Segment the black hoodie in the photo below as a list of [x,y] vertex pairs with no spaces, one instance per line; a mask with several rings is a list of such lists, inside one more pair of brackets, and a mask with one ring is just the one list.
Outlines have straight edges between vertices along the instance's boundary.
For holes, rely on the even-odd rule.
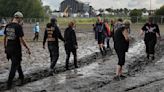
[[68,29],[67,27],[64,33],[65,45],[66,49],[74,49],[76,45],[77,46],[78,45],[77,42],[75,31],[72,27],[68,27]]
[[[48,44],[53,44],[54,46],[58,46],[58,39],[61,39],[63,42],[64,40],[63,36],[62,36],[60,31],[58,27],[59,26],[54,25],[56,24],[51,23],[51,28],[54,28],[50,30],[47,30],[46,28],[44,35],[44,39],[43,44],[44,46],[46,41],[49,37],[50,39],[53,38],[56,40],[52,41],[48,41]],[[49,34],[50,33],[52,34]],[[50,35],[52,36],[49,36]]]

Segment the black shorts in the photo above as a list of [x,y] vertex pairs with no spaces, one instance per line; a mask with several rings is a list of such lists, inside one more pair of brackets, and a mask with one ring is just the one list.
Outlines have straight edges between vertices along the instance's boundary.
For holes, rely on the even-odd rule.
[[102,34],[104,33],[98,33],[98,44],[104,44],[105,38],[106,37]]
[[146,53],[149,54],[154,54],[155,53],[155,49],[156,41],[152,41],[154,40],[150,41],[152,40],[148,41],[145,41],[146,49]]
[[117,51],[116,51],[118,58],[118,65],[123,66],[125,63],[125,53],[127,52]]

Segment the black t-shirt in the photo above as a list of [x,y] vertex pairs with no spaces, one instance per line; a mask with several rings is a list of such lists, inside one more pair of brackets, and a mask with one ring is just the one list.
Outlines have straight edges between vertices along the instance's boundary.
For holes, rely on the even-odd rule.
[[7,49],[10,50],[11,53],[16,53],[14,52],[18,53],[21,52],[21,46],[20,39],[19,38],[24,36],[24,35],[23,31],[22,26],[17,23],[11,23],[7,25],[5,29],[4,33],[7,38]]
[[142,28],[142,29],[145,33],[145,38],[144,39],[145,41],[150,40],[156,40],[156,33],[160,33],[159,28],[157,24],[152,24],[146,23]]

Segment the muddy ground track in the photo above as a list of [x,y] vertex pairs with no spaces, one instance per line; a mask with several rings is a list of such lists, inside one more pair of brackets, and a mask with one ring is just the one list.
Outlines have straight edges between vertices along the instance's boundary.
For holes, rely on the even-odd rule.
[[[128,72],[126,73],[127,77],[130,76],[128,77],[133,76],[135,76],[136,73],[139,73],[143,71],[145,66],[150,65],[152,65],[161,58],[164,53],[164,52],[161,51],[164,51],[164,45],[163,47],[164,43],[160,44],[160,48],[158,48],[156,52],[159,55],[157,56],[156,54],[156,60],[152,62],[153,61],[149,61],[144,57],[146,56],[136,57],[134,61],[132,61],[132,63],[127,65],[127,68]],[[39,80],[50,76],[49,74],[48,67],[47,69],[43,69],[38,71],[34,73],[32,73],[25,75],[25,84]],[[104,86],[108,84],[114,83],[118,81],[116,81],[107,79],[105,80],[99,81],[95,81],[95,83],[93,83],[88,87],[89,86],[85,86],[82,88],[76,88],[79,89],[83,89],[80,91],[84,92],[83,91],[85,92],[88,91],[90,92],[90,90],[95,90]],[[88,65],[95,62],[96,60],[97,59],[102,58],[101,54],[98,52],[94,52],[96,53],[92,53],[92,54],[78,60],[79,67],[87,66]],[[151,81],[148,82],[140,85],[138,85],[134,87],[128,88],[123,91],[125,91],[127,92],[135,89],[141,87],[145,86],[158,81],[164,80],[164,78],[160,78],[162,79],[158,79]],[[66,71],[64,67],[66,67],[61,65],[62,66],[56,66],[54,73],[57,74],[62,73],[60,72],[64,72]],[[0,85],[0,91],[2,91],[6,90],[6,82],[1,82]],[[13,87],[18,86],[19,82],[18,84],[18,79],[16,79],[15,78]],[[72,62],[70,65],[70,69],[74,69],[74,66]],[[106,57],[108,57],[112,55],[108,49],[108,53]],[[105,61],[105,57],[104,60],[102,61]],[[132,44],[131,46],[133,46]],[[42,91],[44,91],[43,89]]]

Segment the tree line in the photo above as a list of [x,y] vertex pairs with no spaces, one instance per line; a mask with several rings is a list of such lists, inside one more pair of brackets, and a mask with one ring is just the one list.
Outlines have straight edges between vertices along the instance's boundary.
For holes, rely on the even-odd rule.
[[[116,9],[109,8],[105,9],[99,9],[99,12],[102,13],[105,11],[108,11],[110,13],[114,13],[116,15],[120,15],[120,14],[125,16],[129,16],[127,15],[132,16],[142,16],[142,13],[146,13],[146,12],[150,13],[151,11],[145,8],[139,9],[132,9],[124,8]],[[155,11],[154,15],[159,16],[164,16],[164,5],[160,7],[161,8],[153,11]]]
[[23,13],[25,18],[41,18],[46,17],[46,13],[41,1],[42,0],[0,0],[0,16],[3,17],[12,17],[15,12],[17,11],[21,11]]

